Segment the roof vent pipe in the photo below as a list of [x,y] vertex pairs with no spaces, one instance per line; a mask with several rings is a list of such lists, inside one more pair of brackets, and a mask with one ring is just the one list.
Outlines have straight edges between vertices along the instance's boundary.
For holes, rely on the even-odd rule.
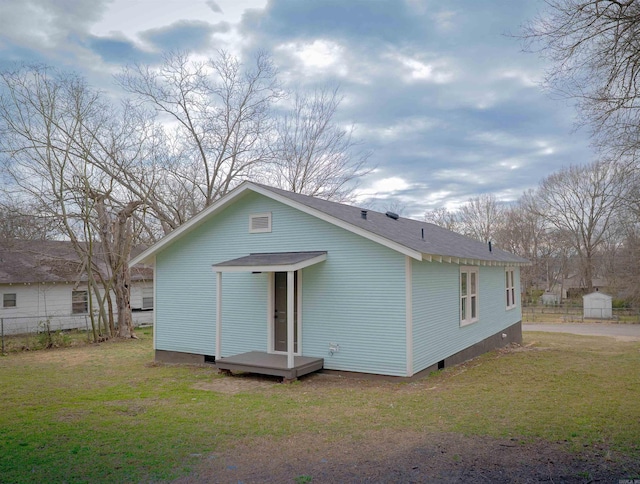
[[365,220],[367,219],[367,210],[361,210],[361,218]]
[[491,241],[488,241],[488,244],[489,252],[492,252],[492,245]]
[[421,237],[423,241],[424,239],[424,228],[422,228],[421,231]]

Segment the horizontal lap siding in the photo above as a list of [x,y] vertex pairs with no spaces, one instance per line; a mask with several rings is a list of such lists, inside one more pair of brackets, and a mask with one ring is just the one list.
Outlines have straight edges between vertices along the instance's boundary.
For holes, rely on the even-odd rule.
[[[404,257],[370,242],[357,247],[331,248],[326,262],[306,269],[303,278],[303,306],[304,310],[303,331],[303,346],[305,355],[325,358],[325,368],[395,375],[406,374],[405,302],[404,293]],[[330,355],[329,343],[339,344],[339,351]]]
[[2,308],[2,299],[0,299],[0,317],[11,318],[56,315],[69,315],[72,309],[71,302],[71,295],[75,285],[62,283],[56,284],[42,284],[34,283],[27,284],[0,285],[0,298],[2,294],[16,294],[16,306],[9,308]]
[[[188,235],[158,254],[156,259],[157,281],[157,349],[213,355],[215,346],[215,276],[210,265],[256,252],[310,251],[327,250],[327,261],[305,269],[302,276],[303,302],[302,348],[305,356],[324,357],[326,368],[403,375],[406,365],[405,339],[404,256],[333,225],[260,195],[249,194]],[[252,350],[267,351],[267,306],[268,274],[223,274],[223,308],[222,352],[224,356]],[[272,212],[272,232],[248,234],[249,214]],[[329,343],[339,343],[340,351],[329,356]]]
[[[519,295],[517,307],[511,310],[506,310],[505,267],[479,266],[479,322],[460,327],[459,310],[459,276],[460,266],[453,264],[447,264],[413,261],[413,286],[414,372],[420,371],[462,350],[491,336],[521,320],[521,313]],[[516,267],[516,280],[519,281],[519,273]],[[519,284],[515,292],[519,294]]]
[[452,353],[450,348],[454,341],[448,341],[457,337],[456,333],[459,326],[458,299],[458,266],[451,264],[439,264],[414,261],[412,265],[413,283],[413,318],[414,372],[420,371],[436,363]]

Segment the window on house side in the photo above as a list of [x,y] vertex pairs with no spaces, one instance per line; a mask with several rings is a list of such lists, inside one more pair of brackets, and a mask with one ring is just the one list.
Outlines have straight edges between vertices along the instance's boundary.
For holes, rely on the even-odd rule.
[[88,311],[88,295],[87,291],[72,291],[72,314],[86,314]]
[[515,283],[514,270],[509,268],[505,272],[505,277],[506,299],[506,308],[511,309],[516,306],[515,291]]
[[479,274],[477,268],[466,267],[462,267],[460,271],[460,323],[462,326],[478,321],[478,296]]
[[16,307],[17,305],[17,294],[15,293],[7,293],[3,294],[3,308],[9,308]]
[[145,309],[152,309],[153,307],[154,300],[153,295],[153,288],[143,288],[142,291],[142,308]]

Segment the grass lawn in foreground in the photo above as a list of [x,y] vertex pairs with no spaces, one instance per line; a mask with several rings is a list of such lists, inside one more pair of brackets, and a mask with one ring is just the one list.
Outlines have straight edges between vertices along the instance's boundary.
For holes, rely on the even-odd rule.
[[527,333],[523,349],[493,352],[466,363],[410,383],[311,376],[291,385],[281,385],[270,379],[239,379],[235,392],[221,391],[231,379],[217,375],[213,367],[153,365],[150,333],[138,340],[46,351],[15,353],[0,359],[0,482],[44,482],[149,481],[166,480],[188,474],[201,456],[228,448],[241,440],[261,436],[287,437],[303,434],[356,438],[372,429],[416,430],[570,442],[576,449],[595,444],[640,460],[640,343],[560,334]]

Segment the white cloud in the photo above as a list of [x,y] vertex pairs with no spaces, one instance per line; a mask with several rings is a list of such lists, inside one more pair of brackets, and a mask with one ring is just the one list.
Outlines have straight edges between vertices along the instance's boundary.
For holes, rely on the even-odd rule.
[[290,55],[298,60],[302,67],[307,73],[332,71],[342,76],[346,76],[348,70],[344,61],[344,48],[336,42],[328,40],[317,39],[312,42],[302,43],[299,42],[282,44],[276,48],[277,50],[286,52]]
[[536,154],[546,156],[553,155],[557,151],[551,143],[547,141],[543,140],[535,140],[534,145],[537,149]]
[[360,201],[373,198],[380,199],[385,199],[393,197],[397,193],[411,188],[411,186],[405,179],[398,177],[390,177],[386,178],[375,180],[367,188],[360,188],[356,190],[356,198]]
[[515,69],[509,69],[498,72],[496,76],[499,79],[515,80],[523,86],[526,87],[531,87],[538,88],[540,84],[540,74],[528,72],[523,70]]
[[508,170],[515,170],[520,168],[523,166],[522,161],[519,157],[513,157],[505,159],[504,159],[498,162],[498,166],[502,168],[504,168]]
[[454,20],[457,15],[457,11],[447,10],[442,10],[432,14],[432,17],[435,21],[436,25],[440,30],[445,31],[451,30],[455,25]]
[[525,140],[520,137],[504,131],[482,131],[471,134],[468,138],[470,141],[474,141],[494,146],[507,147],[522,147]]
[[427,116],[413,116],[401,119],[397,122],[386,126],[367,127],[366,125],[359,125],[358,130],[358,134],[370,138],[376,138],[386,142],[398,141],[403,139],[406,140],[425,133],[432,130],[437,127],[442,125],[442,121],[437,119],[431,118]]
[[436,59],[430,62],[426,62],[415,58],[398,54],[393,55],[389,53],[388,57],[391,57],[401,65],[402,71],[402,76],[406,82],[426,82],[438,84],[444,84],[452,82],[455,77],[454,73],[449,61],[445,59]]

